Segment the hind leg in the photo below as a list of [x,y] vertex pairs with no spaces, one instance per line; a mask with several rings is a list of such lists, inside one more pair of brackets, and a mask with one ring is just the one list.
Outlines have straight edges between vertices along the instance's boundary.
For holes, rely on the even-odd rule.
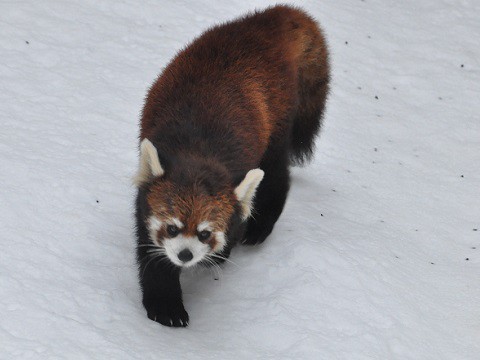
[[265,173],[264,177],[258,188],[254,201],[254,211],[248,221],[246,232],[242,244],[253,245],[262,243],[272,231],[275,224],[283,210],[288,193],[290,184],[290,179],[288,165],[288,154],[286,148],[280,151],[272,152],[265,157],[260,166]]

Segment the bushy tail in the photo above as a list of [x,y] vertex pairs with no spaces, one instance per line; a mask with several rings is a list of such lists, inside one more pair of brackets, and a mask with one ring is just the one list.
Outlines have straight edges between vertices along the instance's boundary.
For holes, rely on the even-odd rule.
[[330,69],[329,71],[328,51],[326,46],[326,42],[321,32],[316,23],[312,20],[306,30],[301,35],[303,45],[302,54],[300,57],[298,80],[299,88],[299,102],[297,112],[294,118],[292,127],[291,140],[290,160],[292,164],[302,165],[311,160],[314,151],[315,139],[321,128],[326,99],[329,91]]
[[321,83],[321,82],[314,88],[310,88],[308,93],[303,95],[303,100],[299,103],[299,108],[293,122],[291,137],[290,158],[291,163],[295,165],[303,165],[311,160],[315,146],[315,140],[318,134],[321,129],[326,98],[328,91],[328,79]]

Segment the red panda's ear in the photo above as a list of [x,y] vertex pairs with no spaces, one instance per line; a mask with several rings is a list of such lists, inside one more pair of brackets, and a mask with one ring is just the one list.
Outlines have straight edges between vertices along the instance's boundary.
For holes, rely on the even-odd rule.
[[235,195],[241,206],[242,210],[242,219],[246,220],[251,214],[253,203],[254,196],[257,188],[263,178],[264,174],[262,170],[257,168],[249,171],[246,175],[243,181],[236,187],[234,191]]
[[134,181],[135,185],[139,187],[144,183],[149,181],[152,177],[159,177],[163,175],[164,171],[160,163],[157,151],[153,144],[149,140],[145,138],[141,143],[140,148],[140,161],[138,171],[133,181]]

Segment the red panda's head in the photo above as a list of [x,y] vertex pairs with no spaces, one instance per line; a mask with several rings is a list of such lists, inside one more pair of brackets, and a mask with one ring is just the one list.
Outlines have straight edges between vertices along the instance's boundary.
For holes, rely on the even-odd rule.
[[141,142],[140,155],[140,165],[135,181],[138,187],[144,189],[146,209],[143,220],[153,247],[152,252],[167,256],[174,265],[185,267],[189,267],[198,263],[223,250],[227,242],[228,227],[237,209],[240,209],[240,216],[244,221],[250,216],[255,192],[264,174],[262,170],[256,169],[249,171],[243,180],[237,187],[233,187],[227,172],[221,165],[214,163],[207,163],[201,158],[193,158],[177,167],[173,166],[166,173],[160,162],[156,148],[147,138]]

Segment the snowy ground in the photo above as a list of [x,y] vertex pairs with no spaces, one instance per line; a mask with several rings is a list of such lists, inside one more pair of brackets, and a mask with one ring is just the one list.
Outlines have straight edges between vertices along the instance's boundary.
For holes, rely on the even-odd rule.
[[192,321],[187,329],[168,329],[148,320],[140,301],[135,269],[132,209],[133,190],[129,181],[137,165],[137,123],[146,89],[174,53],[206,27],[274,2],[246,0],[224,1],[75,1],[4,1],[0,3],[0,231],[0,359],[56,358],[87,359],[295,358],[300,359],[480,359],[480,2],[473,0],[389,0],[333,0],[297,2],[321,21],[330,42],[334,78],[324,132],[318,144],[316,160],[307,168],[294,170],[292,191],[286,208],[272,236],[259,248],[235,248],[231,258],[237,265],[225,265],[218,282],[209,269],[183,276],[185,303]]

